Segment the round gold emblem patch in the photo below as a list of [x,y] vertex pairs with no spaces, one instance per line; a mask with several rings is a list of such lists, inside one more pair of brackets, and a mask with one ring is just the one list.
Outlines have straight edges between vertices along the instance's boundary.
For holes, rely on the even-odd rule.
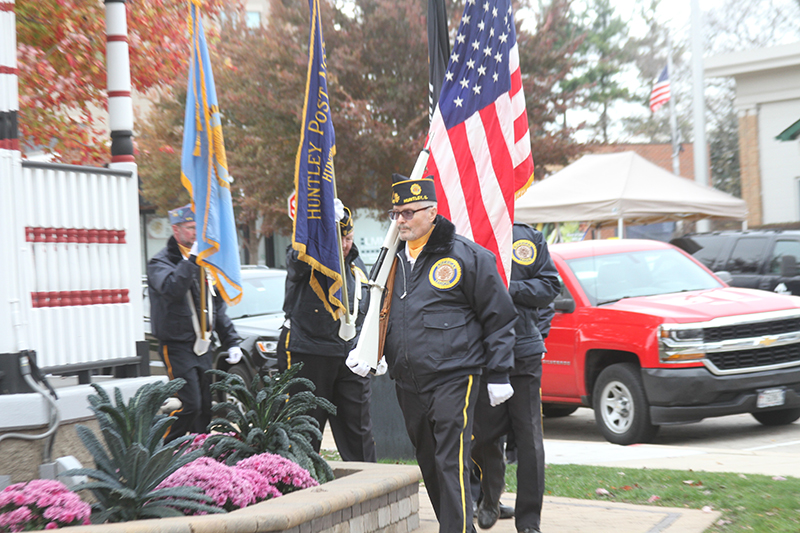
[[421,192],[421,188],[419,184],[412,184],[410,187],[410,191],[412,195],[419,195]]
[[526,266],[534,263],[537,255],[537,248],[530,240],[524,239],[513,242],[513,261]]
[[429,281],[434,288],[441,290],[448,290],[456,286],[460,280],[462,271],[459,262],[452,258],[443,258],[436,262],[431,268],[429,275]]

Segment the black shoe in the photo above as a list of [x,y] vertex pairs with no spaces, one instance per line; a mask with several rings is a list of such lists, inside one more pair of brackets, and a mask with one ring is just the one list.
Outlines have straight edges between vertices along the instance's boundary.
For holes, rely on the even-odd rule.
[[518,533],[541,533],[541,532],[538,528],[532,527],[528,527],[530,528],[525,528],[521,530],[518,530]]
[[489,507],[485,498],[484,498],[478,508],[478,526],[482,529],[489,529],[495,525],[499,517],[499,506]]
[[515,508],[501,503],[499,505],[499,519],[507,519],[514,518],[515,514]]

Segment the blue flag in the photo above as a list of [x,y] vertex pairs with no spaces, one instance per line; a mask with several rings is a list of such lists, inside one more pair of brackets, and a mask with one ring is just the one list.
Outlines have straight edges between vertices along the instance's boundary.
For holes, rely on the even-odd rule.
[[216,282],[216,287],[228,304],[238,303],[241,298],[241,279],[238,242],[230,188],[232,179],[228,173],[220,116],[212,71],[199,8],[201,0],[190,0],[192,50],[186,104],[182,153],[182,182],[191,195],[196,220],[198,249],[197,263],[209,269]]
[[338,319],[344,311],[341,296],[342,277],[339,260],[340,249],[337,238],[338,224],[335,219],[334,206],[335,192],[333,158],[336,152],[334,130],[331,117],[327,85],[326,61],[318,0],[309,0],[310,18],[309,60],[300,144],[297,155],[295,172],[296,212],[292,244],[300,259],[312,266],[311,286],[333,318]]

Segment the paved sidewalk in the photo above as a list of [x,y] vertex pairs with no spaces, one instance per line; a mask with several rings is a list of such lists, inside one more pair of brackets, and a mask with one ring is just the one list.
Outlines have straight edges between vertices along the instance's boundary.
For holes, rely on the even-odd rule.
[[[550,497],[545,496],[542,517],[542,533],[701,533],[719,519],[720,513],[714,512],[708,513],[698,510],[652,506],[631,505],[622,503]],[[421,485],[419,499],[420,526],[416,533],[438,533],[438,524],[425,489]],[[513,519],[499,520],[490,533],[517,533]],[[507,505],[514,505],[515,494],[507,493],[500,500]],[[484,530],[476,529],[479,533]]]
[[[789,475],[800,477],[800,463],[788,467],[789,457],[780,453],[760,452],[743,452],[657,445],[620,446],[605,442],[586,442],[545,439],[546,464],[580,464],[615,467],[714,471]],[[624,503],[551,497],[545,496],[541,526],[544,533],[702,533],[720,519],[720,513],[691,509],[629,504]],[[424,486],[420,486],[420,533],[438,533],[438,524]],[[500,520],[490,531],[494,533],[517,533],[513,519]],[[335,450],[335,444],[329,429],[325,431],[322,448]],[[514,505],[515,494],[507,493],[502,498],[503,504]]]

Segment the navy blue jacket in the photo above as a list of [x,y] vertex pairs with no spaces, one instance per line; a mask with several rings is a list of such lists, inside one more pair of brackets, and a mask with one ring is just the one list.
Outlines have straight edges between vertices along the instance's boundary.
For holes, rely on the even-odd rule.
[[422,392],[431,390],[439,384],[460,376],[485,373],[485,379],[492,383],[508,383],[508,374],[513,366],[514,327],[516,312],[508,291],[498,272],[494,255],[484,248],[456,234],[454,225],[439,214],[431,235],[417,258],[413,271],[405,255],[405,246],[399,250],[396,257],[398,262],[384,353],[387,359],[390,375],[401,387]]
[[526,358],[536,358],[531,362],[538,364],[545,349],[540,326],[549,332],[549,306],[560,291],[560,284],[557,271],[552,261],[542,233],[524,224],[515,223],[513,227],[513,259],[509,290],[517,310],[518,317],[515,329],[517,337],[515,349],[515,365],[514,374],[527,373]]
[[[192,321],[192,311],[186,298],[187,291],[191,291],[198,314],[200,309],[200,294],[199,277],[200,269],[193,261],[183,259],[177,242],[173,235],[169,240],[166,247],[157,253],[148,263],[147,270],[151,310],[150,314],[152,333],[161,342],[179,342],[194,343],[196,336]],[[212,330],[216,332],[224,351],[239,344],[241,340],[226,312],[227,306],[218,291],[213,298],[214,308]]]
[[[366,270],[355,243],[345,259],[345,268],[350,308],[353,309],[355,294],[355,275],[361,279],[361,300],[356,321],[356,337],[348,342],[339,337],[339,320],[334,320],[310,285],[312,270],[310,265],[298,259],[298,252],[288,246],[286,263],[287,273],[284,306],[285,315],[291,322],[288,346],[288,351],[314,355],[346,357],[357,341],[369,302],[369,293],[366,275]],[[312,275],[321,275],[317,271]]]

